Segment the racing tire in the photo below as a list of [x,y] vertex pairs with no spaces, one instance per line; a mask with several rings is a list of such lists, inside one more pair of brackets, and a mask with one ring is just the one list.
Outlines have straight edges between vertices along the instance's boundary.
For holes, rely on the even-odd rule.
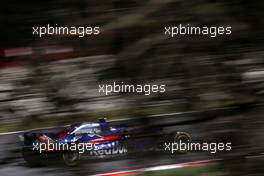
[[80,155],[79,151],[67,151],[63,153],[62,156],[63,161],[65,165],[72,167],[79,165],[80,159]]
[[[191,137],[188,133],[184,132],[177,132],[177,133],[174,138],[174,143],[179,143],[181,142],[187,144],[191,141]],[[180,150],[177,152],[182,153],[186,153],[188,152],[187,148],[186,150]]]

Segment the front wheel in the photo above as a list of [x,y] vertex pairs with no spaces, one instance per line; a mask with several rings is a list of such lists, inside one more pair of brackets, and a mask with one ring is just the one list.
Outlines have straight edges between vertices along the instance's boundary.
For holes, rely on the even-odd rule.
[[[184,143],[186,144],[190,143],[191,139],[191,137],[188,133],[184,132],[177,132],[177,133],[174,138],[174,143],[179,143],[177,144]],[[186,147],[186,150],[179,150],[180,153],[187,153],[188,151]]]

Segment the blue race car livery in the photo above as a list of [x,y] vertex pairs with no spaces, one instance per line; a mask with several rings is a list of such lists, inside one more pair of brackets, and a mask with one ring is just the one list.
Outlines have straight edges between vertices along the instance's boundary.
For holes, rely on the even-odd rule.
[[130,126],[124,125],[109,125],[105,119],[100,119],[98,123],[90,122],[74,124],[57,132],[28,132],[19,136],[23,146],[22,153],[24,160],[30,165],[39,165],[45,160],[51,158],[57,158],[63,161],[67,166],[77,166],[81,158],[86,158],[90,159],[95,158],[104,158],[120,156],[126,156],[129,154],[139,152],[152,151],[162,149],[161,145],[166,141],[173,139],[174,140],[189,140],[190,136],[186,133],[178,131],[175,137],[175,133],[165,134],[161,128],[149,125],[130,124]]

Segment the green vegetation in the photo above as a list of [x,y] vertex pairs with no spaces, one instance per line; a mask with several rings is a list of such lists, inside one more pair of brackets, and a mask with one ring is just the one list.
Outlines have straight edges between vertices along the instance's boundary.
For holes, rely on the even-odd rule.
[[74,123],[89,121],[97,121],[99,118],[106,117],[110,120],[117,119],[122,119],[131,117],[131,114],[148,115],[160,114],[165,113],[170,113],[183,111],[184,108],[175,107],[175,105],[162,105],[164,106],[157,105],[159,106],[154,106],[142,108],[137,108],[123,109],[108,111],[102,111],[86,113],[82,113],[78,114],[61,116],[57,117],[55,116],[45,117],[44,119],[40,117],[29,117],[25,119],[21,122],[20,121],[14,122],[9,122],[3,123],[0,128],[0,133],[7,132],[27,130],[37,128],[41,128],[58,126],[62,126]]

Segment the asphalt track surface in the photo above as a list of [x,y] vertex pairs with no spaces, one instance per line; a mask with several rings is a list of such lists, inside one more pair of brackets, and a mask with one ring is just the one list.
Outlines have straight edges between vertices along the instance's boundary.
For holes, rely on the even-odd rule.
[[170,164],[180,163],[187,162],[191,160],[195,160],[208,159],[208,158],[196,156],[196,157],[185,156],[185,157],[182,156],[174,159],[163,158],[151,159],[153,158],[148,158],[133,160],[126,159],[115,161],[104,161],[92,163],[87,163],[86,164],[84,160],[82,165],[74,168],[71,168],[63,166],[44,166],[36,168],[31,168],[26,165],[22,159],[17,159],[12,162],[8,164],[1,165],[0,172],[1,176],[22,175],[22,176],[35,175],[50,176],[55,175],[57,176],[62,175],[66,176],[67,175],[89,175],[105,173],[110,172],[116,172],[126,170],[133,170],[140,169],[146,167],[156,166]]

